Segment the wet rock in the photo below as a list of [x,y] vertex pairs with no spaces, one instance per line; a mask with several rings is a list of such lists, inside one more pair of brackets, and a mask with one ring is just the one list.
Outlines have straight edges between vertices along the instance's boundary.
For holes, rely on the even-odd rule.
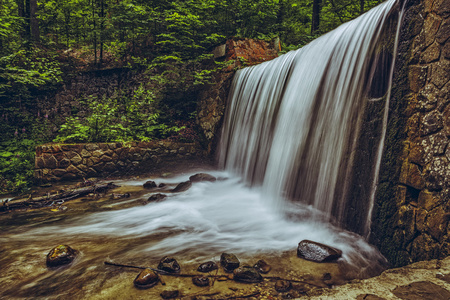
[[78,255],[78,251],[74,249],[67,245],[60,245],[50,250],[50,251],[47,255],[46,263],[48,267],[56,267],[68,264],[72,262],[76,257]]
[[192,182],[198,182],[205,181],[214,182],[216,181],[216,177],[213,176],[205,173],[200,173],[193,175],[189,177],[189,180]]
[[226,253],[222,253],[221,256],[220,263],[226,272],[230,273],[234,270],[239,267],[240,263],[240,262],[237,257],[233,254]]
[[277,280],[275,284],[275,290],[278,292],[285,292],[289,291],[292,287],[292,285],[290,281],[282,280]]
[[162,259],[161,260],[158,266],[158,269],[171,273],[179,273],[180,271],[180,266],[177,261],[174,258],[168,257],[167,256]]
[[158,283],[159,279],[159,277],[155,272],[150,269],[143,269],[134,280],[134,285],[138,288],[142,289],[146,289],[154,286]]
[[177,298],[179,295],[179,291],[177,290],[167,290],[163,291],[160,295],[163,299],[170,299]]
[[149,189],[156,188],[157,186],[155,182],[153,181],[148,181],[144,183],[143,187],[147,189]]
[[182,192],[186,191],[192,186],[192,182],[188,181],[184,182],[183,182],[177,185],[172,191],[173,192]]
[[264,260],[259,260],[254,266],[254,267],[259,273],[266,274],[271,270],[271,266],[267,264]]
[[410,300],[446,300],[450,299],[450,291],[447,290],[438,285],[431,282],[425,281],[419,281],[403,286],[399,286],[392,291],[394,295],[401,299]]
[[197,277],[193,277],[192,280],[193,284],[197,286],[202,287],[209,286],[209,278],[204,276],[199,276]]
[[130,193],[126,193],[122,194],[112,193],[111,196],[112,199],[117,199],[128,198],[130,197]]
[[160,188],[166,187],[168,185],[164,183],[161,183],[157,186]]
[[297,250],[297,256],[304,259],[316,262],[329,262],[334,261],[340,258],[342,254],[342,251],[338,249],[319,243],[312,241],[308,240],[304,240],[299,243]]
[[209,261],[204,263],[203,263],[198,267],[197,271],[205,273],[210,272],[214,270],[218,269],[218,265],[214,262],[213,261]]
[[167,195],[159,193],[157,194],[152,195],[147,199],[149,202],[156,201],[160,201],[166,198],[167,196]]
[[264,279],[263,278],[255,268],[248,266],[243,266],[238,268],[233,271],[233,278],[235,281],[247,283],[256,283],[260,282]]

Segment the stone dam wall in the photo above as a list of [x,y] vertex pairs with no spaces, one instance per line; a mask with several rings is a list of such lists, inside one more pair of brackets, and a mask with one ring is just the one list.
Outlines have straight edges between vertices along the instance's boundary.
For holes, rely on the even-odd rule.
[[199,158],[203,152],[202,148],[196,143],[182,143],[169,141],[165,141],[121,143],[99,143],[77,144],[49,144],[38,146],[36,150],[35,167],[35,177],[43,182],[47,182],[94,177],[120,176],[134,174],[142,172],[149,172],[158,168],[179,163],[191,159]]
[[398,266],[421,260],[447,257],[450,253],[450,149],[449,145],[450,129],[450,0],[426,0],[424,1],[409,1],[401,32],[392,92],[387,135],[372,223],[371,242],[375,244],[391,263]]

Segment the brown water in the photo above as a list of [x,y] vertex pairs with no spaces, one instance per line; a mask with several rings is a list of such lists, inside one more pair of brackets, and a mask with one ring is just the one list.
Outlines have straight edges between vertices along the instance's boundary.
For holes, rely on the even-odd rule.
[[[165,290],[179,290],[183,299],[191,299],[195,295],[207,295],[202,299],[222,299],[239,295],[255,295],[252,299],[280,299],[290,293],[291,297],[311,294],[329,285],[343,283],[356,274],[348,273],[348,263],[334,263],[320,264],[306,261],[296,257],[296,242],[287,248],[254,252],[245,248],[236,252],[242,264],[252,265],[260,259],[264,259],[272,266],[272,270],[267,276],[274,276],[306,282],[294,282],[294,289],[285,293],[277,293],[274,288],[274,280],[267,279],[258,284],[250,284],[238,283],[231,280],[214,282],[214,286],[199,288],[192,284],[191,278],[182,278],[163,276],[166,286],[161,284],[146,290],[141,290],[134,287],[133,282],[140,270],[104,265],[105,261],[156,268],[160,259],[167,253],[176,258],[181,266],[183,274],[202,274],[196,271],[199,264],[208,260],[219,261],[220,253],[234,247],[223,245],[217,245],[218,241],[212,240],[197,246],[186,239],[187,246],[176,246],[169,242],[171,237],[177,238],[193,230],[161,224],[160,228],[144,234],[134,234],[91,232],[101,227],[93,227],[92,231],[78,228],[90,223],[85,220],[97,219],[99,224],[103,222],[102,213],[117,219],[116,212],[126,218],[131,212],[155,209],[183,197],[193,197],[187,192],[177,195],[171,195],[169,191],[177,182],[189,175],[184,174],[180,177],[156,179],[168,182],[168,187],[149,192],[141,186],[147,179],[137,178],[114,181],[121,186],[100,197],[93,195],[38,209],[17,210],[0,215],[0,267],[1,271],[0,284],[0,294],[2,298],[15,299],[160,299],[160,293]],[[46,255],[51,249],[60,244],[66,244],[79,251],[79,255],[71,265],[57,269],[46,268]],[[158,192],[168,193],[169,199],[157,204],[147,204],[148,195]],[[216,186],[212,183],[199,183],[192,186],[193,194],[199,188],[210,188]],[[126,192],[131,193],[131,198],[115,199],[111,197],[111,193],[120,194]],[[50,190],[68,189],[71,187],[61,185],[50,188]],[[331,273],[331,278],[326,283],[322,280],[325,273]],[[227,180],[222,180],[218,184],[227,184]],[[47,188],[36,193],[48,192]],[[222,269],[217,274],[225,274]],[[128,230],[124,224],[123,232]]]

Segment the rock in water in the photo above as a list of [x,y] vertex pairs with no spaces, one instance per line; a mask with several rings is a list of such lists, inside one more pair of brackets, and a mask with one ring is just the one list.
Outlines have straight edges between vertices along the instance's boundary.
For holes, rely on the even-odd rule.
[[266,274],[271,270],[271,266],[267,264],[264,260],[259,260],[254,266],[254,267],[259,273]]
[[210,272],[214,270],[218,269],[218,267],[216,263],[212,261],[208,261],[208,262],[203,263],[198,267],[197,271],[205,273]]
[[240,263],[240,262],[237,257],[233,254],[226,253],[222,253],[221,256],[220,263],[226,272],[230,273],[234,271],[233,270],[239,267]]
[[292,287],[292,285],[290,281],[282,280],[277,280],[275,284],[275,290],[278,292],[285,292],[289,291]]
[[152,195],[146,200],[150,202],[156,201],[160,201],[167,197],[167,195],[159,193],[157,194]]
[[235,281],[247,283],[256,283],[260,282],[264,279],[263,278],[255,268],[248,266],[243,266],[234,270],[233,274],[233,278]]
[[334,261],[340,258],[342,254],[342,251],[338,249],[319,243],[313,241],[307,240],[302,240],[298,245],[297,252],[297,256],[304,259],[316,262],[329,262]]
[[163,299],[170,299],[177,298],[179,295],[179,291],[177,290],[167,290],[163,291],[160,295]]
[[172,192],[183,192],[188,190],[192,185],[193,184],[189,181],[185,181],[187,182],[183,182],[179,184],[173,189],[172,188]]
[[76,257],[78,255],[78,251],[74,249],[67,245],[60,245],[50,250],[50,251],[47,255],[46,264],[50,267],[56,267],[68,264],[72,262]]
[[153,181],[148,181],[144,183],[143,187],[147,189],[149,189],[156,188],[157,186],[155,182]]
[[168,257],[167,256],[162,259],[161,260],[158,266],[158,269],[171,273],[179,273],[181,268],[177,261],[174,258]]
[[138,288],[142,289],[146,289],[154,286],[158,283],[159,279],[159,276],[153,271],[149,269],[144,269],[144,270],[140,272],[136,278],[134,280],[134,285]]
[[193,175],[189,177],[189,180],[192,182],[198,182],[205,181],[214,182],[216,181],[216,177],[213,176],[205,173],[200,173]]
[[209,278],[204,276],[199,276],[197,277],[193,277],[192,279],[192,283],[193,281],[194,285],[201,287],[209,286]]

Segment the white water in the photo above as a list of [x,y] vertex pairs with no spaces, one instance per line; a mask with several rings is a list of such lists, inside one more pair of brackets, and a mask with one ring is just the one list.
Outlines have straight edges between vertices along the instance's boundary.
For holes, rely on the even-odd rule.
[[[238,174],[253,184],[262,186],[265,194],[270,195],[274,207],[286,205],[285,197],[312,206],[337,220],[340,225],[343,221],[356,144],[371,82],[366,76],[374,71],[370,62],[377,50],[385,21],[396,1],[390,0],[352,21],[345,24],[298,50],[266,63],[238,71],[234,79],[230,95],[228,113],[225,121],[220,151],[220,162],[225,169]],[[370,198],[360,200],[370,202]],[[364,220],[370,219],[368,214]]]
[[[343,250],[342,261],[358,270],[377,266],[383,259],[376,249],[367,244],[361,237],[330,225],[327,219],[334,207],[335,190],[341,188],[345,195],[346,186],[338,187],[339,175],[347,174],[353,160],[345,155],[348,149],[352,149],[359,127],[365,89],[361,84],[369,67],[368,59],[373,52],[387,14],[394,4],[393,0],[383,4],[361,17],[340,27],[298,51],[288,53],[273,61],[239,71],[233,84],[234,95],[230,104],[221,153],[221,162],[228,172],[209,172],[216,176],[229,178],[212,183],[208,182],[196,183],[187,192],[169,195],[164,201],[117,211],[95,213],[75,220],[68,224],[31,230],[21,234],[21,238],[30,237],[58,236],[62,240],[71,236],[99,237],[142,238],[143,242],[134,251],[148,253],[152,256],[189,253],[190,257],[208,258],[217,256],[224,251],[247,255],[295,250],[301,240],[308,239],[327,244]],[[156,179],[157,182],[182,182],[192,173],[171,179]],[[284,200],[293,197],[301,198],[301,202],[292,203]],[[143,185],[143,181],[121,182],[130,185]],[[342,214],[338,205],[337,217]]]

